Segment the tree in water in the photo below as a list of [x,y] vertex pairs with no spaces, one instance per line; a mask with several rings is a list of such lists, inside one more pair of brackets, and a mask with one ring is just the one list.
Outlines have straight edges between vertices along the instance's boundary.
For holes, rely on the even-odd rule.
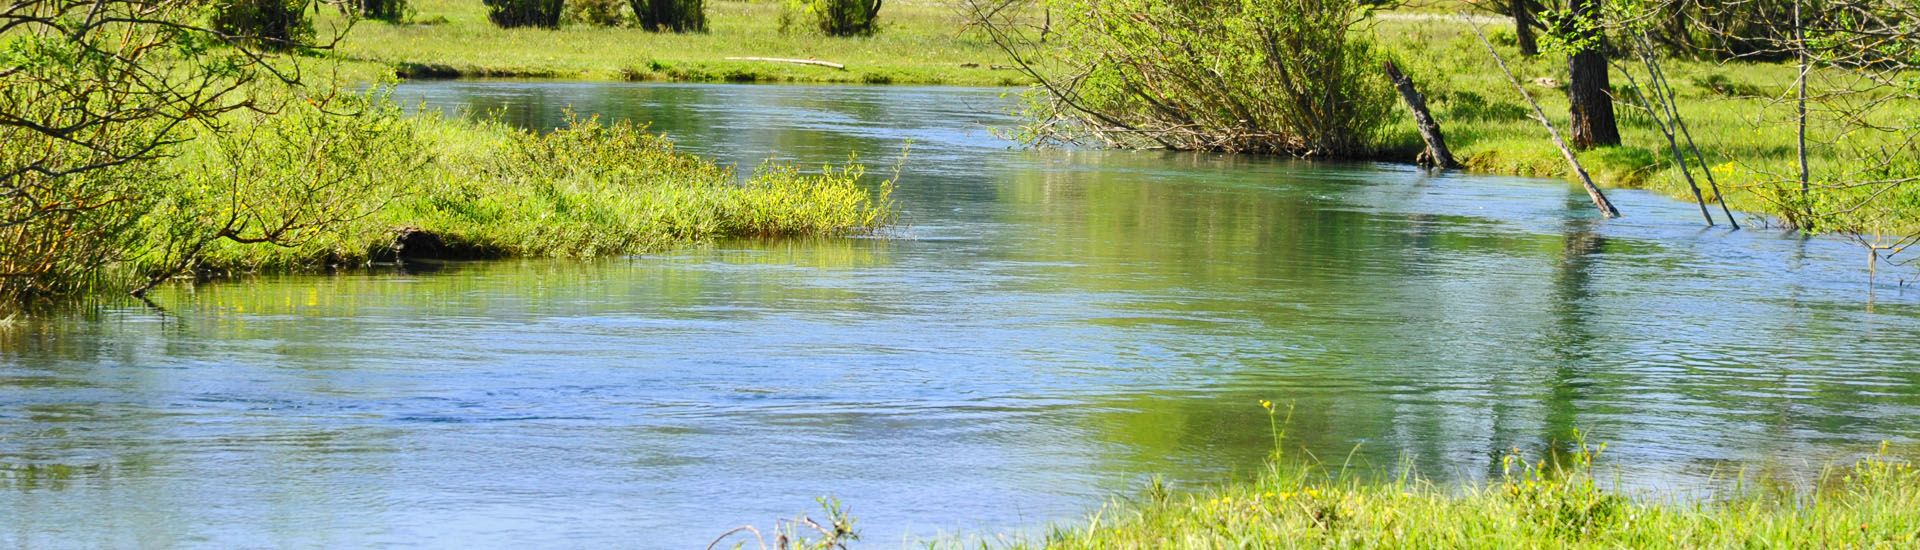
[[1563,22],[1562,31],[1569,33],[1567,41],[1573,49],[1569,59],[1570,73],[1568,90],[1573,146],[1579,149],[1619,145],[1620,139],[1615,120],[1604,38],[1599,33],[1600,6],[1598,0],[1569,0],[1568,9],[1569,21]]

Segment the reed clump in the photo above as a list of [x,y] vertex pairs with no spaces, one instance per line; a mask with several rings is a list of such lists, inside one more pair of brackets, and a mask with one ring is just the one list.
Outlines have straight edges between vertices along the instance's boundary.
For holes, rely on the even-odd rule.
[[633,123],[575,117],[565,128],[540,134],[500,123],[408,114],[378,94],[370,96],[336,96],[324,104],[292,101],[276,113],[236,112],[220,127],[195,128],[160,159],[89,175],[118,184],[114,205],[59,219],[73,229],[14,238],[0,250],[0,266],[48,263],[57,267],[8,279],[22,291],[8,293],[0,307],[11,308],[29,300],[90,292],[140,292],[173,279],[200,279],[266,271],[314,270],[391,259],[398,239],[427,233],[455,260],[465,256],[585,257],[639,253],[731,236],[828,235],[870,231],[890,221],[892,179],[873,184],[857,162],[813,172],[771,162],[744,178],[708,159],[677,151],[670,140]]

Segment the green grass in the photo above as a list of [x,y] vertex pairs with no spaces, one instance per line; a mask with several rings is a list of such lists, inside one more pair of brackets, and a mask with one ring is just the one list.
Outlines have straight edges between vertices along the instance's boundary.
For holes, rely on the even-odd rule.
[[[1000,67],[1007,59],[979,30],[966,27],[952,0],[895,0],[882,9],[882,30],[873,37],[839,38],[824,36],[800,19],[783,32],[784,2],[709,1],[710,33],[649,33],[633,27],[609,28],[569,25],[557,30],[496,28],[487,22],[482,4],[465,0],[414,0],[412,21],[432,24],[358,23],[331,57],[347,61],[348,73],[361,78],[391,71],[416,76],[518,76],[584,79],[989,85],[1023,84],[1020,73]],[[1556,178],[1572,177],[1564,161],[1464,22],[1444,19],[1381,18],[1371,30],[1384,51],[1398,61],[1426,93],[1456,155],[1474,172]],[[1794,68],[1780,64],[1712,62],[1674,59],[1665,62],[1694,136],[1709,159],[1729,207],[1762,215],[1781,212],[1782,189],[1795,169],[1788,106],[1761,96],[1777,96],[1793,78]],[[1580,156],[1599,184],[1609,187],[1646,188],[1689,202],[1692,198],[1649,118],[1623,103],[1616,106],[1625,145],[1585,152]],[[1920,230],[1920,192],[1905,190],[1884,196],[1877,204],[1832,219],[1822,230],[1897,234]],[[1504,55],[1557,125],[1567,125],[1564,89],[1530,84],[1536,77],[1567,81],[1565,61],[1553,55],[1522,59],[1511,45],[1511,30],[1499,22],[1487,25]],[[1849,152],[1883,145],[1870,136],[1825,135],[1816,131],[1812,162],[1816,178],[1859,163]],[[1384,158],[1410,160],[1420,145],[1409,117],[1402,117],[1380,141]],[[730,61],[726,57],[812,58],[847,64],[847,70],[772,62]],[[1396,13],[1456,13],[1463,5],[1453,0],[1441,0],[1398,7]],[[1842,210],[1864,193],[1844,190],[1820,195],[1825,210]],[[1920,116],[1920,105],[1900,105],[1894,116]],[[322,30],[341,21],[329,11],[320,18]],[[1920,166],[1895,166],[1894,172],[1915,173]],[[1627,79],[1616,73],[1615,88],[1625,91]]]
[[[1572,172],[1517,92],[1494,65],[1489,53],[1464,22],[1444,20],[1382,20],[1372,28],[1376,38],[1422,89],[1454,152],[1471,172],[1570,179]],[[1792,103],[1777,100],[1796,77],[1793,65],[1772,63],[1727,63],[1669,58],[1662,63],[1676,89],[1680,108],[1700,149],[1707,156],[1729,207],[1754,214],[1778,213],[1779,190],[1787,188],[1796,171]],[[1615,106],[1624,145],[1581,152],[1581,161],[1602,186],[1649,189],[1690,202],[1692,198],[1651,118],[1624,102],[1629,81],[1616,69],[1611,80],[1620,97]],[[1569,74],[1564,57],[1549,55],[1523,59],[1511,44],[1511,26],[1488,25],[1499,52],[1564,135],[1569,122],[1565,89],[1534,84],[1539,77],[1565,83]],[[1821,230],[1902,234],[1920,230],[1920,193],[1908,185],[1872,206],[1836,218]],[[1810,160],[1816,185],[1837,180],[1836,174],[1862,165],[1855,153],[1881,146],[1899,147],[1889,136],[1859,135],[1842,136],[1816,125],[1810,138]],[[1403,151],[1409,160],[1421,144],[1410,120],[1403,120],[1382,140],[1388,149]],[[1865,195],[1861,190],[1837,190],[1819,194],[1825,209],[1836,210]],[[1920,116],[1920,102],[1895,103],[1880,115],[1911,120]],[[1920,174],[1920,161],[1909,161],[1888,167],[1892,173]],[[1695,176],[1704,192],[1708,184],[1695,166]]]
[[286,219],[302,222],[277,245],[214,239],[200,252],[190,271],[205,276],[323,268],[386,259],[399,231],[425,231],[446,240],[448,250],[465,257],[589,257],[639,253],[726,237],[828,235],[868,231],[890,221],[892,180],[872,184],[857,161],[807,174],[794,166],[768,164],[745,179],[711,160],[675,151],[672,142],[631,123],[578,119],[569,127],[539,135],[498,122],[445,119],[436,115],[402,116],[398,108],[377,97],[358,107],[366,112],[356,117],[322,116],[309,107],[292,108],[275,115],[243,114],[222,132],[207,132],[182,145],[146,196],[136,232],[146,238],[128,244],[133,259],[120,270],[134,278],[164,270],[187,245],[236,215],[245,235],[256,235]]
[[1632,495],[1607,488],[1595,476],[1594,462],[1604,448],[1578,444],[1552,458],[1529,462],[1515,450],[1502,458],[1502,475],[1487,483],[1443,486],[1412,475],[1368,478],[1314,462],[1275,460],[1254,479],[1180,495],[1170,491],[1157,480],[1139,498],[1109,505],[1081,522],[1057,525],[1041,536],[999,536],[994,543],[942,541],[928,546],[1076,549],[1457,548],[1835,548],[1890,549],[1920,546],[1920,470],[1892,457],[1885,444],[1876,456],[1823,471],[1811,484],[1739,483],[1711,498],[1683,498],[1644,492]]
[[1920,475],[1903,463],[1870,461],[1831,474],[1833,485],[1807,491],[1759,490],[1712,502],[1686,502],[1649,496],[1631,498],[1599,489],[1589,475],[1536,468],[1489,485],[1450,490],[1414,479],[1373,482],[1327,479],[1314,469],[1275,468],[1256,481],[1183,496],[1150,494],[1140,503],[1109,508],[1080,526],[1059,528],[1042,538],[1013,542],[1011,548],[1086,549],[1418,548],[1828,548],[1895,549],[1920,546],[1920,523],[1913,511],[1920,508]]
[[[391,71],[422,76],[493,76],[617,80],[1005,85],[1025,82],[1016,71],[995,68],[1005,57],[977,30],[969,30],[948,2],[936,0],[896,0],[887,2],[880,14],[881,30],[873,36],[837,38],[823,35],[801,16],[783,33],[781,23],[784,3],[708,0],[709,33],[651,33],[635,27],[605,28],[568,24],[559,29],[500,29],[487,22],[484,6],[476,0],[412,0],[413,20],[433,24],[395,24],[373,21],[358,22],[333,53],[334,58],[376,65]],[[845,64],[845,70],[786,63],[730,60],[726,57],[809,58]],[[323,36],[341,20],[325,9],[318,26]]]

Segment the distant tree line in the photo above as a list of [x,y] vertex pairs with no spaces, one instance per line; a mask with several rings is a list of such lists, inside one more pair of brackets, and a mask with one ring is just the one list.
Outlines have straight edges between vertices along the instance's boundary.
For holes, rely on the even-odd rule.
[[[705,0],[482,0],[491,23],[502,28],[557,28],[566,22],[594,26],[611,27],[630,23],[652,32],[706,32]],[[310,38],[313,31],[309,10],[319,7],[323,0],[223,0],[215,5],[213,27],[262,49],[287,50]],[[790,0],[789,9],[811,18],[819,31],[832,36],[862,36],[877,33],[883,0]],[[365,19],[399,22],[408,16],[407,0],[353,0],[339,7]]]
[[[529,27],[542,28],[558,28],[564,22],[610,27],[631,23],[651,32],[706,32],[705,0],[548,0],[482,0],[487,7],[490,21],[503,28]],[[788,9],[809,17],[821,32],[833,36],[858,36],[871,35],[879,30],[879,13],[884,0],[790,0]],[[631,19],[625,14],[631,10]]]

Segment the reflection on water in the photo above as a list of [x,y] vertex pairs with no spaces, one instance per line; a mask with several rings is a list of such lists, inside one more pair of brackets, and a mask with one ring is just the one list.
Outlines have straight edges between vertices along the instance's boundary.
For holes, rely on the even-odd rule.
[[774,155],[811,164],[913,151],[899,191],[905,225],[888,238],[751,241],[603,262],[510,261],[305,277],[272,277],[163,292],[168,316],[116,301],[0,330],[0,545],[15,547],[698,547],[726,528],[806,511],[815,495],[832,494],[851,504],[875,547],[943,530],[1029,526],[1075,515],[1159,472],[1184,485],[1227,479],[1255,468],[1270,447],[1260,398],[1294,405],[1288,446],[1381,466],[1404,461],[1445,480],[1485,477],[1508,447],[1548,453],[1579,430],[1604,443],[1629,485],[1694,488],[1741,466],[1795,472],[1920,435],[1920,302],[1910,290],[1883,285],[1870,305],[1860,255],[1842,243],[1698,228],[1685,205],[1634,191],[1616,194],[1628,219],[1597,221],[1578,190],[1553,182],[1419,173],[1393,166],[1330,166],[1206,155],[1012,150],[985,132],[1007,106],[996,90],[439,82],[403,85],[398,96],[442,106],[472,105],[534,128],[557,124],[569,104],[577,112],[650,120],[688,149],[749,166]]

